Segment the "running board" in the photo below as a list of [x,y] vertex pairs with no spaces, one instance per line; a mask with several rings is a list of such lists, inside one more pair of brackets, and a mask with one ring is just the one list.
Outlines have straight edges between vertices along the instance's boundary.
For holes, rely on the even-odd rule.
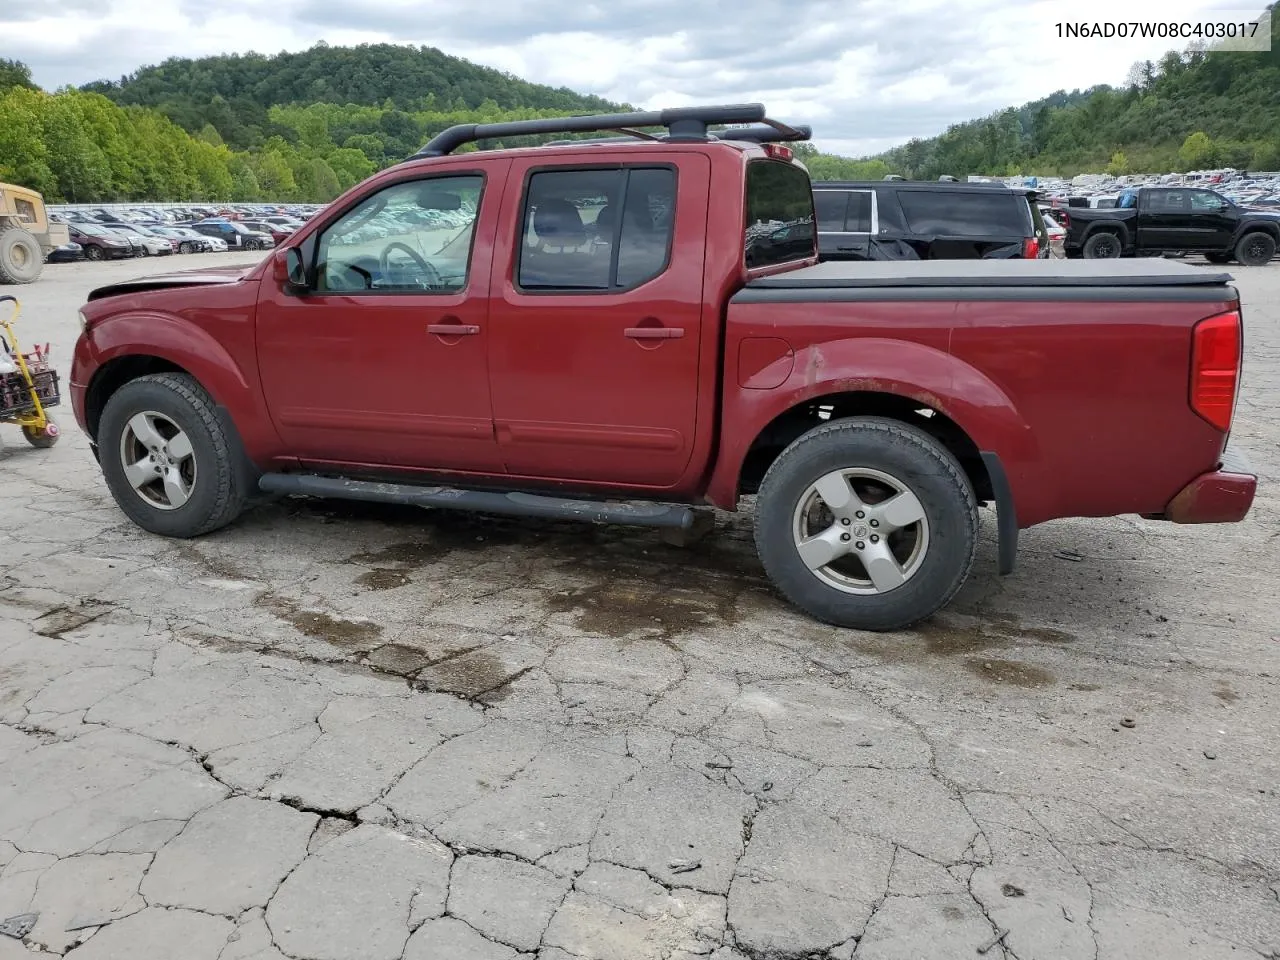
[[576,520],[590,522],[691,530],[698,514],[692,507],[681,505],[613,502],[570,499],[517,492],[498,492],[336,478],[299,474],[267,473],[259,478],[259,489],[266,493],[398,504],[518,516]]

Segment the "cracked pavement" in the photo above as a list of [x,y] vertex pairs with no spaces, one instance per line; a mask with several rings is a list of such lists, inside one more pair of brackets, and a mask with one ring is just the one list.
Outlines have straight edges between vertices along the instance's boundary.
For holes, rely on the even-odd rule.
[[[720,516],[716,533],[690,549],[665,546],[654,532],[299,500],[264,504],[221,533],[182,543],[143,534],[114,507],[68,406],[56,411],[66,432],[53,450],[29,450],[12,427],[1,427],[0,574],[0,920],[39,914],[23,938],[0,935],[0,960],[41,950],[87,960],[661,960],[828,957],[834,960],[1280,958],[1280,596],[1280,267],[1233,268],[1245,303],[1247,364],[1235,432],[1263,476],[1259,499],[1245,524],[1187,529],[1134,518],[1053,522],[1024,532],[1018,572],[997,579],[990,514],[975,574],[950,610],[915,632],[880,636],[825,628],[790,609],[771,593],[751,549],[749,515]],[[188,262],[50,266],[41,282],[21,289],[24,342],[50,340],[64,379],[84,292],[107,279],[188,266]]]

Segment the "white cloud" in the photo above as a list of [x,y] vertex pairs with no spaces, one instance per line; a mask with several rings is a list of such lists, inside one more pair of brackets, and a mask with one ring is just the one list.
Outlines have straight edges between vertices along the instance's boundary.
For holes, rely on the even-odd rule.
[[862,155],[1060,90],[1123,82],[1130,65],[1185,45],[1185,41],[1059,38],[1056,23],[1069,22],[1221,20],[1257,14],[1244,0],[1139,0],[1121,5],[1105,0],[1032,0],[1008,5],[998,0],[608,0],[549,5],[542,0],[246,0],[48,0],[36,5],[5,4],[0,20],[5,55],[29,62],[37,82],[48,88],[119,76],[171,56],[195,57],[226,52],[301,50],[322,39],[332,45],[365,42],[422,43],[536,81],[652,108],[703,102],[763,101],[781,119],[812,123],[820,147]]

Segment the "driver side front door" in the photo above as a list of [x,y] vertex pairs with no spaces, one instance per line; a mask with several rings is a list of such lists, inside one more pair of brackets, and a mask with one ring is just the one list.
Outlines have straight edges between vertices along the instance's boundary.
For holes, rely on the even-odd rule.
[[363,198],[322,226],[314,242],[315,258],[311,289],[301,296],[286,293],[278,282],[264,280],[257,316],[257,343],[263,390],[272,419],[291,454],[312,465],[347,465],[490,473],[504,472],[494,435],[487,366],[490,337],[487,296],[497,209],[508,162],[487,162],[483,168],[396,182]]

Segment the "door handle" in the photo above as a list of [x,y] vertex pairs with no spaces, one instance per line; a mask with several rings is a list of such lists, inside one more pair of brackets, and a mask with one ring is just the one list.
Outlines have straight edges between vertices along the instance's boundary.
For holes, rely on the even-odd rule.
[[661,340],[682,338],[684,334],[684,328],[674,327],[648,326],[644,327],[632,327],[624,329],[624,336],[636,340]]
[[457,336],[474,335],[480,333],[480,327],[476,325],[455,323],[435,323],[427,325],[427,333],[444,336]]

